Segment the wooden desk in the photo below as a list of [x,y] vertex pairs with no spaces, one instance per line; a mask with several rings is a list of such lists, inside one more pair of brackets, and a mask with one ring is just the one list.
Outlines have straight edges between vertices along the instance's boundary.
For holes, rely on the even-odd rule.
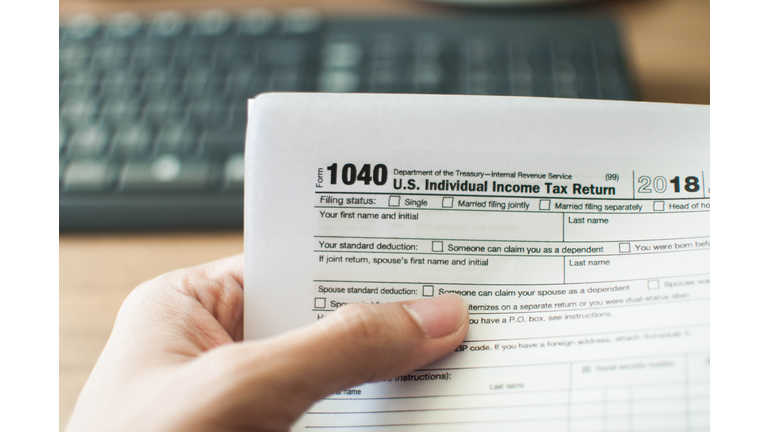
[[[164,272],[243,252],[242,232],[215,233],[66,234],[60,235],[60,429],[64,429],[81,390],[108,337],[120,304],[133,287]],[[647,101],[709,104],[709,2],[696,0],[626,0],[597,2],[586,7],[607,10],[616,15],[623,28],[626,47],[641,99]],[[214,4],[218,7],[235,10],[258,6],[278,10],[290,7],[311,5],[328,14],[450,14],[456,10],[404,0],[371,0],[364,2],[345,0],[318,0],[313,3],[288,0],[156,0],[60,0],[61,17],[80,12],[107,13],[126,10],[149,11],[166,9],[199,10]]]

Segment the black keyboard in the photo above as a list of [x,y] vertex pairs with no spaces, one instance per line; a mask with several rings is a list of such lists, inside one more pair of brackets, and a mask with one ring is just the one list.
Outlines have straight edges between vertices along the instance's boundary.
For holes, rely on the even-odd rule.
[[541,15],[414,19],[327,19],[310,10],[295,10],[276,16],[262,9],[232,15],[218,10],[193,15],[165,12],[148,17],[126,12],[101,20],[86,16],[75,17],[60,24],[60,230],[178,229],[243,227],[243,158],[247,99],[265,91],[360,92],[509,95],[628,100],[634,97],[616,27],[609,19]]

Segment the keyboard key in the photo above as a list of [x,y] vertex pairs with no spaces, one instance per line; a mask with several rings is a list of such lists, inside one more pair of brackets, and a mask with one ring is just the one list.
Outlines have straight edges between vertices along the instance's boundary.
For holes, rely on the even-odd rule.
[[628,85],[620,75],[618,70],[612,66],[600,66],[598,70],[601,93],[603,98],[620,100],[628,98],[625,89]]
[[208,122],[213,105],[213,102],[209,99],[196,99],[187,105],[187,118],[191,121],[202,126],[207,126]]
[[322,22],[322,17],[320,13],[312,9],[306,8],[298,8],[286,12],[284,16],[282,29],[284,34],[289,35],[305,35],[318,30]]
[[332,70],[330,71],[323,72],[319,79],[319,83],[318,90],[322,92],[353,92],[357,90],[360,81],[359,76],[357,73],[351,71],[337,70]]
[[97,101],[91,98],[79,97],[74,97],[65,101],[61,109],[61,116],[72,124],[74,125],[91,124],[94,120],[99,108],[98,109]]
[[266,34],[274,27],[275,19],[275,15],[265,9],[253,9],[243,12],[240,17],[239,28],[240,34],[251,36],[260,36]]
[[614,39],[609,39],[602,37],[593,39],[593,44],[598,57],[605,56],[619,55],[622,51],[618,44],[618,40]]
[[143,156],[149,153],[152,145],[152,135],[150,130],[145,126],[134,124],[125,124],[118,129],[113,139],[113,151],[115,155],[126,157],[134,157]]
[[402,42],[401,38],[395,35],[381,34],[377,34],[373,39],[374,41],[370,51],[371,51],[371,56],[374,61],[386,61],[390,62],[395,61],[402,51]]
[[245,169],[244,164],[244,156],[241,152],[233,155],[225,162],[224,169],[224,188],[228,191],[243,191]]
[[202,151],[208,154],[229,154],[244,151],[245,143],[245,129],[236,128],[227,128],[227,129],[207,131],[202,139]]
[[113,38],[124,39],[132,37],[138,33],[142,26],[140,17],[138,14],[131,12],[122,12],[112,16],[108,22],[106,30],[106,36]]
[[302,82],[301,77],[301,71],[297,68],[275,68],[272,73],[269,81],[265,90],[270,91],[298,91],[302,90],[301,86]]
[[239,130],[244,132],[246,130],[247,122],[247,99],[236,99],[231,103],[232,109],[232,115],[231,122],[229,128],[233,130]]
[[176,11],[167,11],[158,13],[151,19],[150,28],[150,35],[163,38],[168,38],[178,36],[183,30],[186,24],[186,20],[183,14]]
[[263,77],[258,76],[255,70],[252,66],[244,64],[239,64],[228,71],[224,81],[225,86],[228,94],[244,99],[255,95],[255,93],[249,95],[247,91],[249,84],[251,80],[259,80],[263,81]]
[[100,44],[93,50],[93,59],[96,66],[103,70],[112,71],[113,68],[126,66],[132,54],[128,45],[121,42],[109,41]]
[[416,66],[412,79],[415,92],[424,93],[437,93],[443,81],[444,74],[441,66],[436,63],[427,63]]
[[60,68],[64,71],[75,70],[84,68],[90,60],[91,53],[84,45],[76,44],[68,44],[61,47],[59,53],[59,60]]
[[463,43],[462,50],[462,56],[466,62],[466,66],[469,67],[485,66],[494,61],[494,58],[496,54],[493,42],[486,38],[474,37]]
[[102,155],[106,150],[109,139],[109,134],[104,128],[97,126],[87,126],[76,130],[70,140],[70,155],[78,157],[96,157]]
[[214,103],[211,110],[209,118],[209,127],[214,128],[225,128],[231,124],[232,119],[234,111],[233,106],[228,104]]
[[185,94],[194,95],[199,95],[205,93],[208,88],[209,80],[211,73],[210,68],[205,65],[192,65],[187,71],[183,79],[183,86]]
[[577,98],[578,96],[578,87],[576,69],[571,61],[563,59],[559,59],[555,61],[554,71],[555,91],[556,97]]
[[575,53],[572,58],[572,61],[576,71],[577,77],[579,97],[581,98],[596,99],[600,98],[599,82],[597,78],[597,69],[593,53],[591,51],[587,53]]
[[107,181],[109,169],[108,162],[104,161],[88,160],[82,160],[69,163],[64,170],[63,179],[64,191],[69,192],[99,192],[104,191],[107,187]]
[[179,123],[165,123],[159,131],[157,138],[157,150],[158,154],[173,153],[184,153],[189,154],[194,153],[196,145],[196,139],[195,135],[190,127],[185,127]]
[[93,37],[98,31],[100,26],[98,20],[94,15],[88,14],[83,14],[71,18],[65,25],[66,29],[64,34],[67,39],[82,41]]
[[497,81],[493,75],[488,70],[475,70],[465,74],[461,77],[460,86],[461,92],[465,94],[492,95],[497,94],[498,90]]
[[269,86],[268,80],[260,77],[253,77],[248,83],[245,89],[242,93],[233,93],[233,95],[240,95],[243,97],[248,98],[253,97],[262,92],[266,91]]
[[139,84],[140,82],[139,75],[132,71],[119,69],[108,72],[103,78],[101,83],[102,89],[102,93],[107,96],[111,95],[134,96],[138,91]]
[[150,95],[155,95],[161,92],[168,95],[179,94],[181,91],[181,78],[175,70],[170,70],[166,67],[162,68],[158,66],[154,66],[149,68],[145,73],[142,80],[145,92]]
[[162,40],[147,42],[146,46],[143,41],[134,48],[134,55],[132,65],[135,71],[140,74],[149,69],[154,68],[159,68],[166,69],[172,67],[175,53],[172,46]]
[[530,64],[526,61],[515,61],[510,63],[509,70],[509,78],[510,94],[518,96],[533,96],[533,73]]
[[245,53],[239,50],[235,38],[229,37],[219,37],[212,49],[212,63],[215,65],[228,65],[224,68],[214,69],[214,75],[225,77],[230,64],[231,66],[236,59],[240,59]]
[[138,119],[140,111],[140,105],[137,99],[125,97],[113,97],[106,101],[102,108],[102,117],[108,124],[116,126],[123,123],[136,121]]
[[375,92],[392,92],[394,91],[398,76],[396,70],[390,67],[388,68],[380,68],[375,70],[370,74],[368,91]]
[[161,125],[167,120],[179,120],[183,117],[185,110],[184,106],[177,98],[169,97],[155,96],[146,101],[144,109],[144,119],[149,122],[155,125]]
[[177,157],[173,155],[161,155],[151,162],[128,162],[123,169],[122,178],[122,191],[127,192],[199,192],[207,189],[210,176],[210,165],[207,161],[201,162],[183,162]]
[[69,132],[68,127],[67,129],[66,125],[61,122],[60,123],[59,135],[60,141],[60,145],[59,149],[60,155],[64,149],[66,145]]
[[208,37],[220,36],[226,33],[232,23],[232,18],[230,14],[222,10],[215,9],[202,12],[198,17],[195,24],[195,31],[197,35]]
[[67,163],[64,159],[60,159],[59,162],[59,186],[61,187],[63,184],[64,175],[66,168],[68,164]]
[[150,164],[150,171],[154,180],[162,182],[170,182],[178,179],[181,172],[181,162],[176,156],[170,155],[164,155],[154,159],[156,160]]
[[83,69],[81,70],[75,70],[66,73],[61,88],[62,92],[66,95],[74,97],[88,97],[92,95],[98,87],[100,81],[99,78],[94,71],[87,71]]
[[138,65],[143,67],[150,63],[153,53],[155,40],[147,40],[141,39],[134,42],[133,53],[133,60],[134,64]]
[[328,68],[355,68],[361,64],[363,56],[363,51],[360,45],[352,42],[340,41],[328,43],[323,49],[323,67]]
[[274,40],[267,43],[264,48],[264,53],[261,58],[267,65],[288,66],[296,66],[301,64],[305,58],[307,49],[306,44],[299,40]]
[[425,61],[434,62],[438,60],[443,50],[443,43],[441,38],[439,35],[426,33],[418,36],[416,39],[414,47],[414,51],[417,61]]

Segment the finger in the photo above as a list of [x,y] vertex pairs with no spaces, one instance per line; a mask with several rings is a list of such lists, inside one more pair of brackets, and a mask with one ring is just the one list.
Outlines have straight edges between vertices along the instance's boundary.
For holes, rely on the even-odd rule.
[[199,277],[186,279],[185,288],[221,325],[231,338],[235,341],[242,341],[243,327],[243,286],[244,256],[240,254],[198,266],[196,269],[202,273]]
[[343,307],[316,324],[272,339],[231,346],[230,359],[240,364],[235,375],[249,397],[238,398],[248,406],[248,400],[268,400],[265,412],[290,424],[316,401],[334,392],[368,382],[384,380],[406,373],[430,363],[453,351],[464,339],[469,325],[467,305],[461,297],[450,294],[429,299],[385,304],[356,304]]
[[[148,347],[162,348],[187,355],[195,355],[220,345],[242,340],[243,294],[242,284],[243,264],[243,254],[197,266],[173,271],[146,282],[135,289],[124,302],[118,315],[112,338],[124,337],[133,340],[139,336],[142,343]],[[134,331],[138,329],[146,329],[146,331]]]
[[244,255],[241,254],[203,264],[197,267],[207,270],[212,275],[219,277],[227,276],[233,278],[242,288],[243,284],[244,264]]

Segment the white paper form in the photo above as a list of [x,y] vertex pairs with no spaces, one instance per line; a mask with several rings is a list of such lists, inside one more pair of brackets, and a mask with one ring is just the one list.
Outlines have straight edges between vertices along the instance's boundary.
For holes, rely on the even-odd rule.
[[349,389],[318,402],[299,422],[294,429],[361,430],[692,431],[709,430],[709,106],[503,97],[392,95],[265,94],[252,101],[246,148],[245,333],[247,340],[265,337],[317,321],[347,303],[400,301],[456,292],[467,300],[471,322],[466,340],[454,353],[422,369],[392,380]]

